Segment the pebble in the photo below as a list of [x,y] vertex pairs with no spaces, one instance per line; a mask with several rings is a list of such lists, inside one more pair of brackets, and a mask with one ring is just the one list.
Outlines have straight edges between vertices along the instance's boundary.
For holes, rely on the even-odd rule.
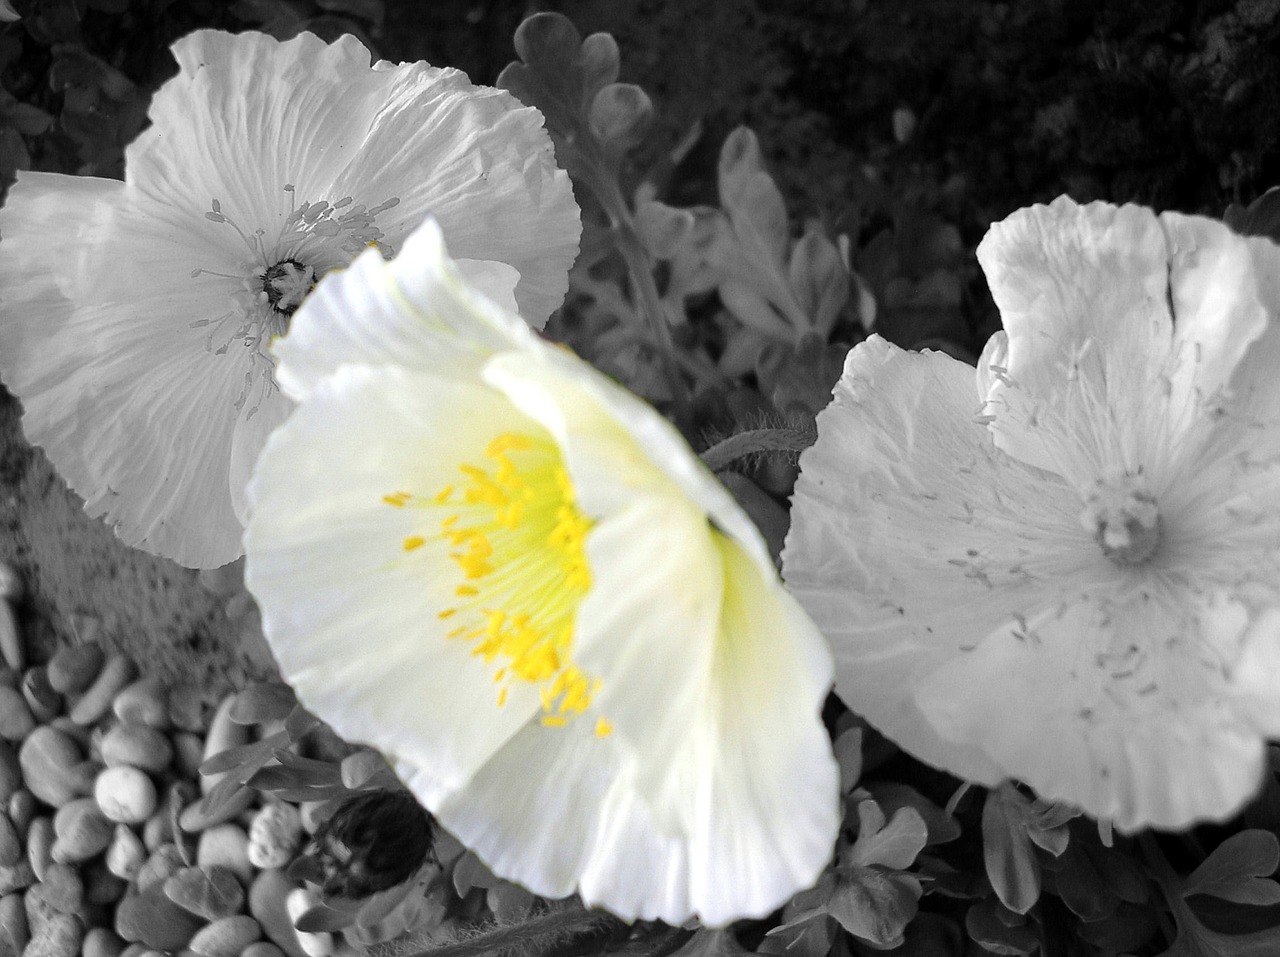
[[197,799],[184,809],[179,817],[179,827],[189,833],[197,833],[215,825],[223,823],[239,817],[250,807],[256,798],[256,793],[251,788],[241,787],[231,798],[206,812],[202,809],[203,799]]
[[13,796],[24,787],[23,777],[18,758],[18,754],[11,743],[0,739],[0,801],[7,803],[11,801]]
[[105,659],[105,654],[101,646],[95,641],[87,641],[76,645],[65,645],[58,649],[48,663],[47,674],[51,687],[61,695],[81,693],[92,684],[102,669]]
[[202,689],[188,684],[179,684],[170,687],[167,698],[169,718],[173,726],[181,730],[199,733],[203,733],[205,726],[205,712]]
[[129,883],[108,870],[104,858],[95,858],[82,867],[82,875],[84,883],[84,897],[87,904],[94,905],[113,904],[123,896]]
[[21,839],[25,840],[28,829],[38,810],[38,803],[33,795],[24,788],[20,788],[11,795],[7,802],[7,812],[19,834]]
[[108,870],[113,874],[125,880],[132,880],[136,875],[147,858],[147,849],[134,830],[125,824],[118,824],[113,833],[112,841],[107,850],[105,859]]
[[174,770],[188,779],[199,779],[199,767],[203,759],[203,742],[199,735],[193,732],[177,731],[171,735]]
[[[243,745],[248,741],[249,728],[233,721],[232,713],[236,700],[236,695],[232,694],[225,697],[218,707],[210,724],[205,740],[202,760],[206,761],[232,747]],[[227,772],[217,774],[202,775],[200,781],[202,792],[206,794],[224,777]]]
[[41,889],[45,898],[56,911],[67,914],[74,914],[80,910],[85,902],[85,892],[84,883],[78,870],[70,865],[55,862],[50,864],[43,879],[38,885],[26,893],[30,898],[37,888]]
[[196,864],[203,868],[223,867],[235,873],[246,885],[254,879],[254,869],[248,857],[248,838],[243,828],[231,823],[214,825],[202,832],[197,845]]
[[42,666],[34,666],[27,669],[22,682],[22,693],[35,719],[42,723],[50,721],[60,713],[63,705],[61,696],[53,689],[48,680],[47,669]]
[[123,940],[140,942],[155,950],[174,951],[185,947],[203,924],[199,918],[187,912],[167,898],[160,887],[152,887],[146,890],[126,895],[118,904],[115,915],[115,931]]
[[[309,932],[295,930],[295,935],[302,950],[310,957],[331,957],[334,951],[333,934],[326,932]],[[295,888],[286,896],[286,910],[292,924],[296,925],[299,918],[319,902],[317,895],[305,888]]]
[[18,863],[24,856],[22,841],[17,828],[7,814],[0,814],[0,866],[11,866]]
[[23,594],[24,588],[22,577],[15,568],[7,563],[0,562],[0,599],[9,602],[16,602],[20,600]]
[[77,797],[77,792],[70,770],[82,760],[82,752],[76,741],[51,725],[45,725],[37,728],[24,740],[18,753],[19,762],[25,786],[39,799],[54,807],[60,807]]
[[262,934],[262,928],[252,916],[244,915],[237,915],[220,918],[210,923],[198,931],[188,944],[190,950],[205,957],[238,957],[247,946],[259,940]]
[[286,900],[294,885],[281,869],[260,871],[254,879],[249,892],[249,911],[262,927],[265,935],[285,953],[286,957],[309,957],[300,944],[286,905]]
[[171,723],[169,709],[168,689],[159,679],[152,677],[144,677],[123,688],[115,698],[112,705],[112,709],[117,718],[126,723],[139,724],[158,730],[167,730]]
[[155,786],[145,772],[127,765],[108,766],[98,774],[94,786],[94,798],[103,815],[110,821],[129,824],[142,823],[156,810],[158,797]]
[[22,861],[11,867],[0,867],[0,895],[6,895],[14,891],[22,890],[36,883],[36,876],[28,861]]
[[94,927],[88,930],[82,943],[82,957],[119,957],[126,946],[125,941],[111,929],[106,927]]
[[23,957],[78,957],[83,939],[83,925],[77,917],[65,914],[54,914],[39,931],[33,934],[23,953]]
[[103,761],[108,767],[127,765],[150,772],[161,772],[170,765],[173,755],[173,748],[168,737],[149,725],[133,722],[121,722],[110,729],[103,737],[98,747]]
[[120,653],[112,653],[108,657],[99,674],[72,707],[69,716],[74,723],[84,726],[92,724],[107,714],[116,695],[136,677],[136,667],[130,659]]
[[241,957],[285,957],[284,952],[275,944],[269,941],[263,941],[261,940],[251,944],[242,951]]
[[303,832],[300,813],[294,805],[276,802],[265,806],[254,815],[249,829],[247,854],[251,863],[260,869],[279,868],[285,867],[297,853]]
[[53,820],[47,816],[41,816],[33,819],[28,829],[26,845],[27,860],[36,878],[42,880],[48,867],[52,862],[52,849],[55,838]]
[[0,957],[22,954],[30,936],[23,895],[19,893],[10,893],[0,898]]
[[22,692],[16,688],[0,684],[0,737],[12,741],[20,741],[27,737],[36,727],[36,720]]
[[158,892],[163,893],[163,884],[172,875],[187,865],[178,847],[172,843],[166,843],[157,848],[144,863],[135,877],[135,883],[139,890],[149,890],[154,887]]
[[80,798],[66,804],[57,811],[54,818],[55,839],[51,852],[52,860],[67,863],[83,861],[105,850],[110,844],[114,831],[112,823],[105,818],[94,800],[90,798]]
[[[7,666],[20,673],[25,663],[25,655],[16,614],[9,600],[0,601],[0,654]],[[0,576],[1,582],[4,576]]]
[[164,884],[164,892],[172,901],[190,912],[210,921],[232,916],[240,912],[245,902],[245,893],[241,883],[233,871],[220,866],[207,867],[188,867],[170,876]]

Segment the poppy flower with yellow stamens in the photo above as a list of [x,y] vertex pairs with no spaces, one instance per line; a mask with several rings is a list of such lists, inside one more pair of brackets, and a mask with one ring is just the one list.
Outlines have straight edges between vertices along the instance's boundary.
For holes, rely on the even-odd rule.
[[317,286],[276,348],[281,386],[300,406],[269,441],[252,480],[245,577],[261,608],[266,638],[301,701],[345,737],[379,747],[425,806],[498,874],[549,897],[573,893],[624,917],[715,923],[765,914],[814,881],[830,856],[838,824],[837,771],[820,713],[831,678],[830,653],[813,625],[783,589],[759,532],[668,422],[649,406],[474,291],[446,257],[439,228],[428,221],[390,264],[371,252]]

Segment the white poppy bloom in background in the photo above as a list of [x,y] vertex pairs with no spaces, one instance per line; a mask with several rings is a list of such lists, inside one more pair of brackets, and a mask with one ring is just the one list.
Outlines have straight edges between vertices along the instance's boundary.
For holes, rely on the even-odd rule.
[[1007,331],[993,336],[975,370],[940,353],[907,353],[874,336],[851,351],[832,403],[818,418],[818,443],[803,454],[784,559],[784,579],[835,646],[838,693],[889,737],[924,761],[987,785],[1011,777],[1126,829],[1179,827],[1232,814],[1254,793],[1262,777],[1265,737],[1280,735],[1280,275],[1280,249],[1266,240],[1241,238],[1211,219],[1095,203],[1082,207],[1066,198],[1019,211],[992,228],[977,251]]
[[264,438],[291,408],[275,386],[267,347],[320,275],[349,262],[371,242],[390,254],[428,213],[436,218],[460,258],[507,263],[519,272],[514,298],[528,322],[541,326],[567,290],[567,271],[576,255],[581,223],[566,174],[557,169],[541,115],[500,90],[473,86],[460,71],[413,64],[370,63],[369,51],[350,35],[330,45],[307,33],[283,43],[262,34],[201,30],[173,44],[180,72],[156,93],[149,113],[153,124],[126,149],[126,181],[21,171],[0,214],[0,380],[24,402],[24,428],[95,515],[105,517],[125,542],[194,567],[215,567],[240,556],[245,485]]
[[819,632],[783,589],[758,531],[665,418],[563,349],[543,342],[515,316],[476,294],[446,258],[439,229],[428,221],[390,264],[370,252],[319,285],[276,346],[280,387],[300,405],[267,444],[250,486],[251,516],[246,532],[246,581],[261,607],[266,638],[300,700],[345,738],[377,746],[440,822],[500,875],[550,897],[574,892],[620,916],[682,922],[695,913],[712,925],[767,913],[816,879],[831,853],[839,821],[837,771],[820,713],[831,679],[831,657]]

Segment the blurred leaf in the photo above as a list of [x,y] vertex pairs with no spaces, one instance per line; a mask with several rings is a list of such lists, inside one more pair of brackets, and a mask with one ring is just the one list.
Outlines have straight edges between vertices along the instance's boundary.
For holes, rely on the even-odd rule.
[[500,924],[516,923],[525,919],[532,911],[536,903],[536,899],[533,894],[524,888],[507,881],[501,881],[488,888],[486,895],[486,903]]
[[1280,886],[1275,881],[1264,879],[1275,871],[1280,862],[1280,842],[1272,832],[1250,829],[1234,834],[1217,847],[1182,883],[1181,892],[1184,897],[1202,894],[1241,904],[1264,905],[1280,903]]
[[927,845],[951,842],[961,835],[961,828],[957,820],[912,787],[903,783],[888,781],[879,781],[866,784],[867,789],[886,816],[891,817],[901,808],[909,807],[919,814],[927,828]]
[[916,913],[921,892],[919,881],[913,877],[866,867],[847,878],[839,879],[827,907],[828,912],[851,934],[880,948],[894,947],[902,942],[904,930]]
[[1227,225],[1237,233],[1247,236],[1264,236],[1280,243],[1280,187],[1273,186],[1255,200],[1246,208],[1234,204],[1228,207],[1223,218]]
[[865,800],[858,804],[859,829],[858,836],[849,854],[849,863],[863,867],[878,865],[898,870],[909,867],[926,844],[928,831],[922,816],[912,807],[902,807],[886,824],[885,814],[873,800]]
[[824,338],[830,334],[841,311],[848,301],[851,288],[850,275],[834,243],[818,229],[812,228],[807,231],[793,247],[789,265],[789,280],[801,308],[809,318],[813,329]]
[[1015,913],[1026,914],[1039,898],[1041,889],[1040,870],[1028,833],[1028,824],[1020,809],[1021,796],[1009,786],[1001,786],[988,792],[983,808],[981,823],[986,873],[1001,903]]
[[966,914],[965,927],[971,939],[993,953],[1009,957],[1031,954],[1039,948],[1039,938],[1033,929],[1025,923],[1025,918],[1006,909],[997,900],[987,899],[971,906]]
[[852,727],[840,734],[833,743],[833,752],[840,769],[841,790],[847,794],[857,786],[862,770],[862,751],[863,737],[862,728]]
[[611,83],[600,90],[591,101],[588,117],[591,132],[609,148],[620,153],[628,150],[641,143],[651,127],[653,119],[653,106],[648,96],[640,87],[633,84]]
[[354,914],[335,909],[324,903],[317,903],[301,914],[294,923],[295,928],[299,931],[311,933],[332,932],[338,932],[349,926],[354,918]]
[[297,704],[296,695],[288,685],[278,682],[255,682],[238,693],[230,711],[231,720],[242,725],[261,724],[273,721],[282,721],[288,717]]
[[637,232],[650,254],[656,259],[670,259],[691,235],[695,222],[694,214],[689,210],[676,208],[651,199],[637,205],[635,215]]
[[746,957],[750,952],[743,948],[731,931],[724,929],[699,928],[690,940],[670,957]]
[[588,108],[600,90],[618,79],[619,56],[616,42],[608,34],[598,33],[583,40],[571,21],[560,13],[538,13],[522,21],[515,34],[514,45],[521,62],[510,63],[499,75],[497,85],[507,90],[527,105],[534,106],[542,112],[551,131],[564,137],[585,128]]

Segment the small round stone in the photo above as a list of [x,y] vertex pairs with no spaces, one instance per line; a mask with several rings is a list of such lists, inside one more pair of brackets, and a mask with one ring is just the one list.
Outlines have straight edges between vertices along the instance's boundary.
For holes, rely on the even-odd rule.
[[198,931],[187,946],[191,951],[204,957],[238,957],[245,948],[260,939],[262,932],[260,925],[251,915],[236,915],[217,919]]
[[158,797],[153,782],[143,771],[126,764],[106,768],[98,774],[94,787],[94,797],[104,816],[110,821],[128,824],[142,823],[156,810]]
[[126,945],[125,941],[111,929],[104,927],[93,927],[88,930],[82,944],[82,957],[120,957]]
[[47,667],[47,674],[51,687],[61,694],[79,693],[91,685],[100,672],[105,661],[105,654],[100,644],[95,641],[90,641],[75,645],[62,646],[50,660]]

